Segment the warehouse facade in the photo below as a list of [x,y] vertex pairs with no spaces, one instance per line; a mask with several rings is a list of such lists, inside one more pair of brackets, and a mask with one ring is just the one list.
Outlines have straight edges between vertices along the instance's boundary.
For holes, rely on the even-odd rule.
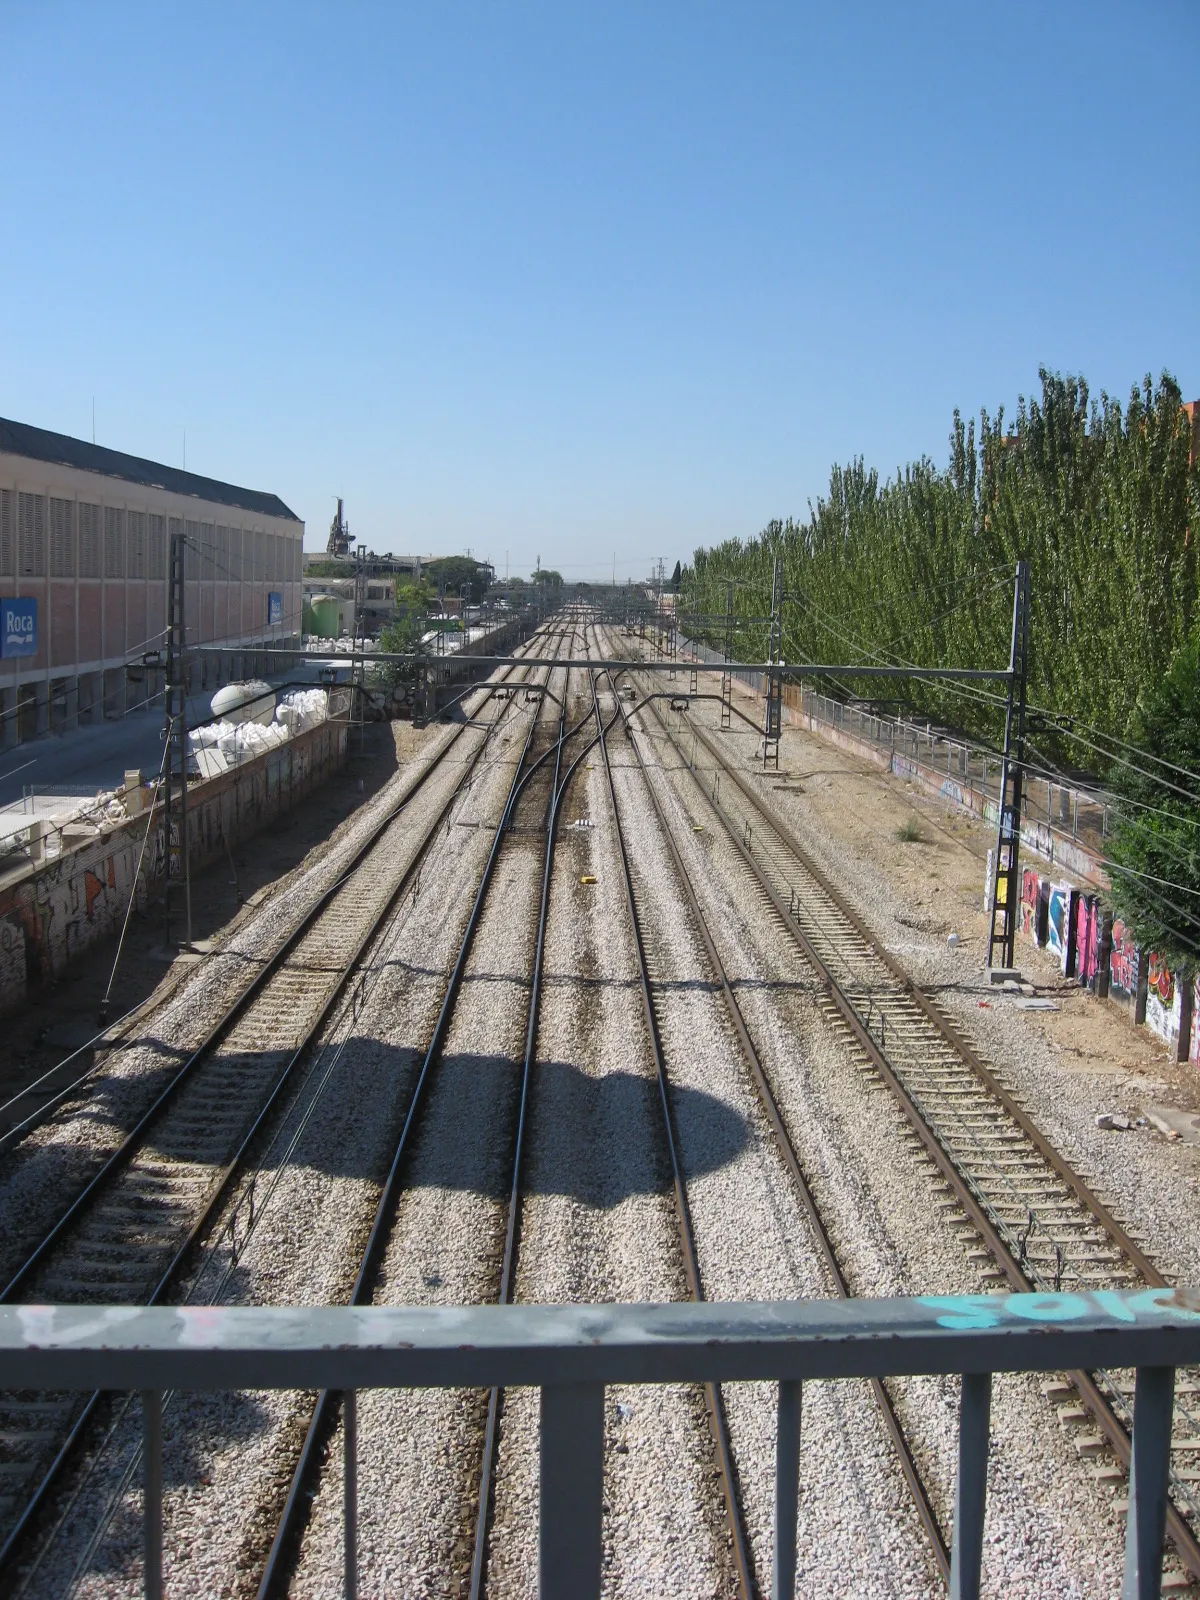
[[256,651],[300,646],[303,524],[277,496],[237,487],[23,424],[0,419],[0,747],[115,716],[161,693],[163,674],[153,655],[164,647],[170,539],[185,539],[185,607],[188,647],[210,646],[189,664],[193,688],[263,671]]

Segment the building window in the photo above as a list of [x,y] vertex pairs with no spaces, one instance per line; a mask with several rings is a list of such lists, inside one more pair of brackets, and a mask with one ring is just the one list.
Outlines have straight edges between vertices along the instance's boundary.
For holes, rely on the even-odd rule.
[[50,571],[52,577],[71,578],[75,577],[75,533],[74,502],[66,499],[50,497]]
[[166,577],[166,519],[162,514],[148,514],[148,551],[147,562],[149,579],[161,580]]
[[215,529],[213,524],[204,523],[200,525],[201,571],[201,578],[210,581],[215,577]]
[[46,575],[46,520],[45,499],[42,495],[20,492],[18,496],[19,544],[19,575],[41,577]]
[[104,511],[104,576],[108,579],[122,579],[125,575],[125,515],[123,509],[105,506]]
[[78,509],[79,525],[79,577],[84,578],[99,578],[101,574],[101,509],[99,505],[81,502]]
[[186,543],[184,565],[185,581],[196,581],[200,575],[200,550],[201,544],[200,523],[192,521],[186,521]]
[[229,549],[228,560],[229,576],[232,581],[240,582],[242,578],[242,548],[243,534],[240,528],[234,527],[229,530]]
[[12,490],[0,489],[0,577],[12,577],[14,573],[15,549],[15,496]]

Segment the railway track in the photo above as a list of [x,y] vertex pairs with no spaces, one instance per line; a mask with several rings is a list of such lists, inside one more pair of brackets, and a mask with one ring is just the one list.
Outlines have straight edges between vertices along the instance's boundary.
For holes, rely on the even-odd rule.
[[[632,731],[628,714],[622,709],[622,727],[671,862],[680,899],[686,905],[691,925],[703,950],[758,1101],[812,1233],[835,1296],[848,1299],[852,1292],[823,1216],[806,1177],[802,1163],[721,957],[706,915],[695,892],[658,793]],[[878,1378],[869,1384],[928,1543],[932,1561],[944,1583],[950,1579],[949,1549],[918,1464],[886,1385]],[[653,1010],[656,1051],[661,1053],[663,1029],[659,1016],[661,997],[669,985],[669,960],[663,960],[661,970],[652,948],[639,933],[639,948],[643,950],[643,1001]],[[642,893],[626,862],[626,881],[634,916],[639,924],[645,920],[636,908]],[[745,1583],[753,1583],[753,1572],[746,1554]],[[666,1064],[660,1070],[666,1101]],[[696,1298],[701,1298],[697,1267]],[[791,1593],[777,1583],[778,1593]]]
[[[272,1116],[278,1111],[302,1059],[340,1005],[356,1005],[355,984],[369,951],[465,792],[509,706],[502,700],[458,778],[415,840],[405,837],[406,807],[443,761],[455,738],[370,833],[338,880],[316,900],[192,1053],[10,1278],[0,1298],[31,1297],[67,1303],[154,1303],[167,1297],[217,1214]],[[0,1582],[7,1579],[53,1489],[75,1456],[102,1397],[0,1395]],[[499,685],[479,686],[488,702]]]
[[[365,836],[359,848],[335,881],[260,959],[240,962],[225,974],[227,994],[216,1021],[184,1047],[187,1068],[194,1058],[212,1050],[260,985],[288,955],[291,941],[302,935],[330,897],[382,839],[387,830],[438,775],[457,743],[471,730],[488,727],[477,719],[491,700],[501,701],[511,690],[512,668],[495,680],[468,686],[439,713],[479,693],[484,699],[468,719],[456,724],[442,749],[418,773]],[[161,1003],[141,1006],[113,1023],[0,1106],[0,1156],[14,1150],[61,1109],[67,1111],[88,1087],[110,1072],[120,1053],[135,1048],[175,998],[174,990]],[[85,1070],[69,1072],[72,1063],[80,1061],[94,1048],[102,1058]],[[209,963],[219,961],[228,953],[222,948],[207,958]],[[23,1103],[40,1092],[38,1103],[30,1110]]]
[[[965,1225],[960,1237],[985,1287],[1044,1292],[1165,1286],[1166,1280],[1088,1183],[1051,1145],[989,1063],[883,947],[783,822],[771,812],[710,731],[691,721],[690,732],[709,764],[693,766],[693,756],[652,705],[659,733],[691,776],[701,805],[723,830],[743,867],[745,887],[764,903],[823,984],[822,1011],[849,1045],[860,1071],[889,1092],[909,1131],[913,1151],[939,1185],[944,1217]],[[1200,1388],[1191,1372],[1181,1374],[1176,1392],[1168,1531],[1184,1570],[1171,1583],[1200,1579],[1200,1471]],[[1071,1373],[1053,1394],[1065,1423],[1090,1418],[1098,1433],[1077,1439],[1082,1452],[1105,1446],[1127,1474],[1131,1459],[1132,1373]]]
[[[636,951],[640,997],[652,1051],[664,1139],[671,1173],[674,1210],[688,1291],[693,1301],[703,1301],[704,1294],[690,1205],[680,1155],[671,1097],[670,1078],[656,998],[656,987],[650,967],[634,875],[631,868],[614,781],[595,675],[591,687],[608,792],[615,823],[626,901]],[[704,1385],[705,1407],[713,1440],[723,1513],[732,1546],[733,1566],[740,1600],[751,1600],[759,1593],[741,1503],[724,1399],[718,1384]]]
[[[507,852],[530,833],[545,834],[532,981],[528,990],[524,1058],[515,1123],[506,1237],[497,1290],[500,1304],[510,1297],[517,1252],[522,1154],[536,1044],[547,906],[554,855],[555,821],[570,779],[589,746],[586,742],[564,776],[562,769],[566,748],[586,732],[586,718],[567,728],[568,686],[564,683],[554,730],[535,716],[513,778],[442,1004],[409,1100],[402,1127],[349,1298],[351,1304],[370,1304],[422,1123],[432,1079],[445,1046],[476,937],[493,884]],[[328,1446],[340,1419],[344,1442],[357,1436],[356,1402],[325,1392],[316,1399],[258,1589],[259,1600],[286,1595],[296,1565]],[[501,1396],[493,1390],[482,1427],[483,1444],[477,1491],[470,1582],[471,1595],[482,1593]],[[347,1527],[345,1593],[357,1593],[357,1557],[353,1527]],[[495,1108],[482,1106],[477,1114],[495,1116]]]

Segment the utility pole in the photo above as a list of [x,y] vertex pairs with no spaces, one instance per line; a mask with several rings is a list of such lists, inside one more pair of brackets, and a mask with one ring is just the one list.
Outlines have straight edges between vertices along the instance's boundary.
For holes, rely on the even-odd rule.
[[185,908],[185,948],[193,944],[190,889],[190,854],[188,840],[187,789],[188,752],[185,599],[185,541],[182,522],[170,535],[167,641],[165,676],[165,717],[164,738],[168,744],[165,774],[164,830],[166,839],[165,940],[168,950],[171,943],[171,895],[183,888]]
[[992,870],[988,966],[1013,967],[1016,929],[1020,914],[1021,888],[1019,857],[1024,770],[1026,755],[1027,691],[1029,641],[1029,569],[1026,560],[1017,562],[1002,766],[1001,770],[997,831]]
[[727,731],[731,726],[732,680],[731,664],[733,652],[733,600],[734,584],[730,579],[727,583],[727,607],[725,623],[724,654],[724,667],[721,684],[720,728]]
[[782,716],[782,679],[780,666],[781,640],[781,617],[783,564],[778,553],[774,558],[768,656],[768,665],[763,748],[764,771],[770,759],[778,771]]

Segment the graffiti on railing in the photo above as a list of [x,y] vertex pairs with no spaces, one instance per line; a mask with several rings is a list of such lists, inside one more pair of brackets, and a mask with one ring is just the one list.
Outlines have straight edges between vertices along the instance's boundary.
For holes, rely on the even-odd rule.
[[1015,1319],[1023,1322],[1060,1323],[1076,1321],[1099,1314],[1130,1323],[1160,1321],[1165,1318],[1200,1323],[1200,1291],[1163,1287],[1146,1289],[1132,1295],[1103,1290],[1086,1293],[1063,1292],[1010,1295],[922,1296],[918,1303],[938,1312],[937,1325],[954,1330],[995,1328]]

